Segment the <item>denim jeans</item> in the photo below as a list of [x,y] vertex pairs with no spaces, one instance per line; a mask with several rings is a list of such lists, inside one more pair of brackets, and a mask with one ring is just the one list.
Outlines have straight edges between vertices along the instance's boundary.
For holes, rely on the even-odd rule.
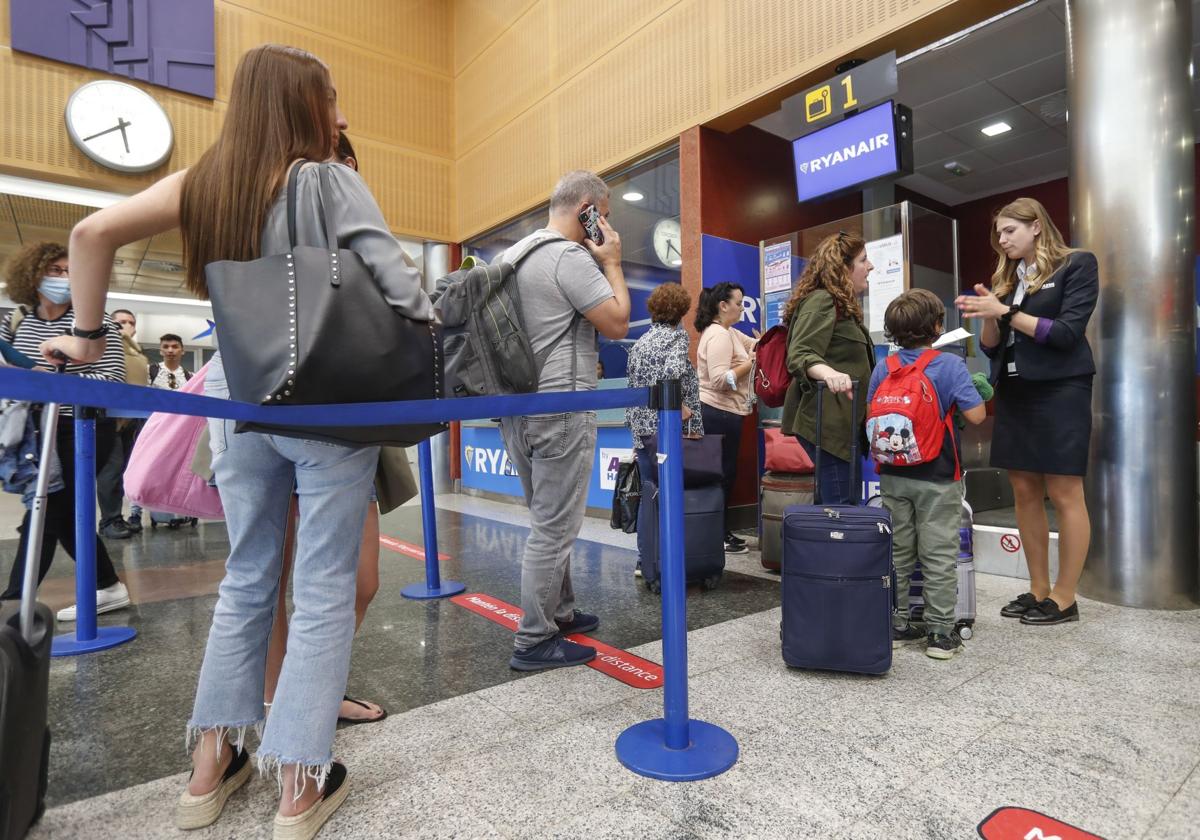
[[519,475],[530,512],[531,528],[522,559],[521,602],[523,613],[515,639],[515,648],[526,650],[558,633],[557,621],[570,622],[576,607],[570,572],[571,551],[581,529],[586,510],[588,488],[595,457],[597,425],[594,411],[503,418],[500,427],[508,455]]
[[[292,577],[294,606],[285,661],[257,756],[260,770],[278,772],[280,764],[299,763],[319,785],[330,767],[337,717],[348,674],[355,619],[357,561],[368,496],[378,460],[378,447],[354,448],[252,432],[234,434],[235,421],[209,419],[214,471],[226,517],[231,551],[220,587],[188,731],[189,742],[201,731],[231,732],[240,745],[247,727],[260,727],[263,720],[264,667],[280,582],[283,543],[293,487],[299,498],[299,520]],[[219,354],[210,366],[204,390],[209,397],[229,398],[225,376]]]
[[[834,505],[849,505],[857,503],[856,495],[861,491],[851,487],[851,466],[849,462],[832,455],[826,451],[821,451],[820,473],[814,478],[819,486],[819,500],[821,504]],[[815,465],[816,461],[816,448],[814,444],[797,436],[796,438]]]

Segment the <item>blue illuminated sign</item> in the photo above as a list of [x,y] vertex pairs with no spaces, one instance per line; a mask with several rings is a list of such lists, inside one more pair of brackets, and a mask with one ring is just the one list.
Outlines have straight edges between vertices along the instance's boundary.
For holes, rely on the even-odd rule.
[[897,131],[892,102],[889,101],[793,141],[793,150],[799,201],[806,201],[843,190],[872,180],[902,171],[901,140]]

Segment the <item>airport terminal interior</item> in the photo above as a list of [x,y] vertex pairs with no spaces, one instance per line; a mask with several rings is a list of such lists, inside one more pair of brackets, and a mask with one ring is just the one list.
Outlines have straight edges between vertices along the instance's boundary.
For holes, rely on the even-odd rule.
[[[584,525],[570,553],[577,608],[600,617],[592,666],[523,673],[509,667],[531,513],[494,419],[456,421],[407,458],[427,491],[380,516],[379,589],[355,637],[346,695],[387,709],[384,719],[338,725],[333,755],[350,769],[350,794],[318,836],[342,838],[546,838],[710,840],[721,838],[1200,839],[1200,595],[1196,490],[1200,356],[1196,354],[1195,127],[1200,121],[1190,62],[1200,47],[1200,3],[1175,0],[1121,4],[1097,0],[666,0],[589,4],[565,0],[179,0],[166,3],[0,0],[0,109],[11,116],[0,134],[0,264],[34,241],[66,241],[79,221],[196,160],[218,135],[238,57],[263,42],[291,43],[323,57],[334,75],[359,171],[428,291],[467,256],[490,261],[545,224],[550,192],[560,174],[585,167],[605,179],[632,305],[627,337],[598,340],[598,390],[626,389],[630,350],[652,321],[645,301],[663,283],[679,283],[696,302],[703,287],[734,281],[746,292],[736,329],[754,336],[775,325],[817,242],[848,231],[863,238],[874,269],[862,308],[880,359],[888,353],[882,312],[900,290],[928,288],[946,305],[945,330],[977,331],[953,301],[993,275],[992,214],[1020,195],[1038,199],[1070,244],[1098,253],[1101,313],[1088,328],[1098,367],[1087,494],[1094,536],[1078,597],[1079,621],[1040,628],[999,615],[1030,584],[1012,489],[1005,471],[989,465],[994,415],[962,434],[964,560],[972,564],[975,602],[959,656],[938,662],[919,645],[898,646],[883,675],[789,667],[781,655],[780,513],[769,500],[782,481],[793,504],[812,504],[813,470],[781,476],[766,464],[783,412],[760,402],[745,418],[726,520],[746,549],[728,552],[719,582],[686,586],[686,674],[665,672],[663,597],[641,575],[637,535],[609,525],[614,496],[632,447],[623,409],[601,409]],[[269,838],[277,783],[256,773],[213,825],[184,835],[172,815],[191,768],[185,734],[230,544],[224,522],[145,511],[141,529],[102,536],[132,603],[97,616],[100,627],[132,627],[137,636],[116,648],[51,659],[47,721],[51,732],[46,810],[28,838]],[[213,306],[186,291],[183,240],[176,229],[118,250],[106,308],[137,315],[136,340],[151,363],[163,365],[159,336],[180,335],[185,369],[197,372],[216,355]],[[633,724],[664,717],[664,684],[685,679],[687,717],[719,726],[737,741],[736,761],[705,779],[670,781],[632,772],[614,745]],[[154,163],[122,168],[72,126],[72,94],[102,80],[151,95],[173,132]],[[841,176],[826,152],[858,144],[853,125],[877,114],[889,144],[887,169]],[[37,597],[54,612],[75,604],[76,565],[61,547]],[[1106,243],[1154,229],[1141,254],[1183,253],[1150,280]],[[24,506],[20,495],[0,494],[0,575],[15,561]],[[466,588],[452,598],[412,599],[401,591],[427,582],[430,570]],[[865,457],[858,502],[877,505],[881,478]],[[970,373],[989,372],[974,334],[958,347]],[[1051,572],[1058,574],[1058,516],[1047,500]],[[1110,98],[1146,98],[1123,116]],[[1121,217],[1132,193],[1144,210]],[[1151,161],[1116,169],[1142,150]],[[1146,426],[1119,425],[1135,410]]]

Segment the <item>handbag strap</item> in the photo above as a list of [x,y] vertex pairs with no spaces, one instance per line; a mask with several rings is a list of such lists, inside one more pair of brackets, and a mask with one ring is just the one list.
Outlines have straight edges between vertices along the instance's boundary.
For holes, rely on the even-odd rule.
[[[336,234],[330,209],[335,205],[331,196],[328,170],[318,163],[318,207],[319,223],[324,232],[326,248],[330,255],[330,269],[331,284],[335,286],[340,285]],[[298,180],[299,172],[306,163],[316,163],[305,159],[295,162],[289,173],[287,187],[287,217],[289,244],[290,250],[294,251],[298,244],[297,225]]]
[[287,181],[287,218],[289,251],[294,251],[297,245],[297,183],[299,171],[304,164],[310,162],[302,159],[296,162],[290,169]]

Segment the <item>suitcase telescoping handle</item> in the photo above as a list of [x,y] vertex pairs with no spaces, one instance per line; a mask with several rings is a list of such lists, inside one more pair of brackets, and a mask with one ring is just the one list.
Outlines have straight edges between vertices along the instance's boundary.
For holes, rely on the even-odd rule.
[[[816,453],[814,464],[814,505],[821,505],[820,492],[820,471],[822,455],[823,420],[823,398],[827,387],[825,381],[816,381],[816,432],[814,446]],[[850,459],[850,483],[852,504],[859,504],[861,492],[860,462],[858,450],[859,436],[856,422],[851,424]],[[852,388],[852,417],[857,418],[859,402],[858,380],[851,380]]]
[[[40,448],[35,494],[31,510],[24,570],[19,622],[21,635],[27,643],[34,644],[34,619],[41,551],[43,542],[49,482],[49,466],[55,450],[60,407],[58,403],[48,403],[43,405]],[[65,373],[66,357],[59,354],[58,373]]]

